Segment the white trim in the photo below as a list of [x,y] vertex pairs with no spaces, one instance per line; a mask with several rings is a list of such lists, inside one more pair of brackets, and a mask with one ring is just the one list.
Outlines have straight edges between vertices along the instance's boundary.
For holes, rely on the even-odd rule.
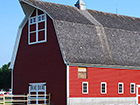
[[69,94],[69,66],[67,66],[67,105],[69,105],[69,100],[68,102]]
[[[88,82],[82,82],[82,94],[88,94],[89,86],[88,87]],[[87,92],[84,92],[84,88],[83,90],[84,87],[83,84],[86,84],[87,86],[86,90],[87,88]]]
[[140,105],[140,104],[138,104],[138,98],[140,95],[138,93],[138,89],[139,91],[138,87],[139,89],[140,85],[137,85],[136,90],[137,91],[136,96],[136,104],[138,105]]
[[39,85],[40,84],[45,85],[47,83],[45,82],[43,83],[29,83],[29,85]]
[[41,29],[39,30],[38,31],[38,32],[43,31],[46,29]]
[[[101,87],[100,91],[101,89],[101,94],[107,94],[107,83],[105,82],[101,82]],[[105,92],[102,92],[102,84],[105,84]]]
[[[118,94],[123,94],[124,92],[124,83],[123,82],[119,82],[118,85]],[[122,92],[119,92],[119,87],[120,83],[122,86]]]
[[[136,86],[135,88],[135,83],[130,83],[130,93],[132,94],[135,94],[135,90]],[[131,90],[131,85],[134,85],[134,92],[132,93]]]
[[36,41],[38,44],[38,9],[36,9],[36,21],[37,19],[36,24]]
[[140,95],[137,93],[139,93],[139,89],[137,88],[140,88],[140,85],[137,85],[136,88],[136,104],[138,105],[140,105],[140,104],[138,104],[138,97],[140,97]]
[[79,63],[68,63],[69,66],[75,66],[86,67],[90,67],[103,68],[111,68],[116,70],[120,70],[124,69],[129,70],[135,70],[140,71],[140,67],[129,66],[115,65],[107,65],[103,64],[105,65],[97,64],[93,64]]

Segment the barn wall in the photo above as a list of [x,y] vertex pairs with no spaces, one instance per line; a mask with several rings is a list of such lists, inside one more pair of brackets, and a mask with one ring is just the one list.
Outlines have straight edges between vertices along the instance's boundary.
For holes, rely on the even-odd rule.
[[16,94],[26,94],[28,93],[28,89],[29,83],[37,83],[46,82],[47,92],[47,93],[51,93],[51,101],[52,105],[66,105],[66,66],[64,63],[59,46],[57,39],[53,22],[48,16],[47,19],[47,42],[29,45],[28,42],[28,21],[22,31],[22,33],[20,41],[15,63],[13,71],[13,93]]
[[[135,93],[135,94],[131,94],[130,91],[130,83],[135,83],[135,88],[136,86],[136,85],[140,85],[140,70],[119,69],[109,68],[104,68],[88,67],[87,70],[87,79],[78,79],[78,67],[74,66],[70,66],[69,69],[70,67],[69,73],[70,71],[69,82],[70,91],[69,93],[71,98],[74,97],[136,97],[136,91]],[[88,82],[89,87],[89,91],[88,94],[82,94],[82,82]],[[101,82],[106,82],[107,84],[107,94],[101,94]],[[124,93],[122,94],[118,94],[118,84],[119,82],[123,82],[124,84]],[[136,90],[136,88],[134,89]]]

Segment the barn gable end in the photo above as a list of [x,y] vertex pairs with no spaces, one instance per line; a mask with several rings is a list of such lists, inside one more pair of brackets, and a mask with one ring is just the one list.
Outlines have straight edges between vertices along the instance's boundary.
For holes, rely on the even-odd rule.
[[[65,105],[66,103],[66,79],[65,81],[66,75],[66,66],[64,63],[63,59],[57,38],[53,21],[46,13],[46,26],[48,27],[45,27],[47,40],[39,43],[30,44],[28,41],[29,41],[29,33],[31,25],[29,23],[33,16],[34,17],[35,17],[34,12],[35,14],[36,9],[34,8],[33,14],[29,16],[32,16],[26,21],[25,25],[21,31],[21,35],[15,60],[13,71],[13,94],[28,94],[29,92],[29,83],[46,83],[47,93],[49,93],[56,94],[50,98],[52,98],[51,100],[52,104],[58,104]],[[30,33],[34,33],[34,30],[36,30],[36,27],[32,27],[33,31],[33,32]],[[44,24],[40,24],[40,27],[44,27]],[[38,10],[40,14],[42,10]],[[40,33],[42,31],[45,29],[41,29]],[[62,100],[64,101],[59,101]]]

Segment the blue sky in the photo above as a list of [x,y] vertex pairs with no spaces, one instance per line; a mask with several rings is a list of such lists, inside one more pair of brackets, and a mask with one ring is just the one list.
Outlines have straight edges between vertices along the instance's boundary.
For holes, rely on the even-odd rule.
[[[21,8],[19,3],[18,0],[1,0],[0,7],[0,44],[0,67],[2,67],[2,65],[6,64],[11,61],[11,59],[15,42],[18,29],[18,25],[19,26],[21,22],[24,17],[24,12],[23,14],[22,8]],[[130,16],[136,17],[140,17],[140,0],[84,0],[84,1],[86,4],[86,8],[96,10],[113,13],[116,13],[116,4],[118,9],[118,14]],[[56,3],[73,6],[76,1],[78,0],[42,0],[45,1]]]

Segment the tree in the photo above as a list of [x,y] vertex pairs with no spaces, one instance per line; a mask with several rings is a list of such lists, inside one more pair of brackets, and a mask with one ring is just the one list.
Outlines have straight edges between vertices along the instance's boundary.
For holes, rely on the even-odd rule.
[[8,64],[4,64],[0,70],[0,89],[9,90],[7,89],[11,88],[11,69],[9,69],[10,63],[10,61]]

